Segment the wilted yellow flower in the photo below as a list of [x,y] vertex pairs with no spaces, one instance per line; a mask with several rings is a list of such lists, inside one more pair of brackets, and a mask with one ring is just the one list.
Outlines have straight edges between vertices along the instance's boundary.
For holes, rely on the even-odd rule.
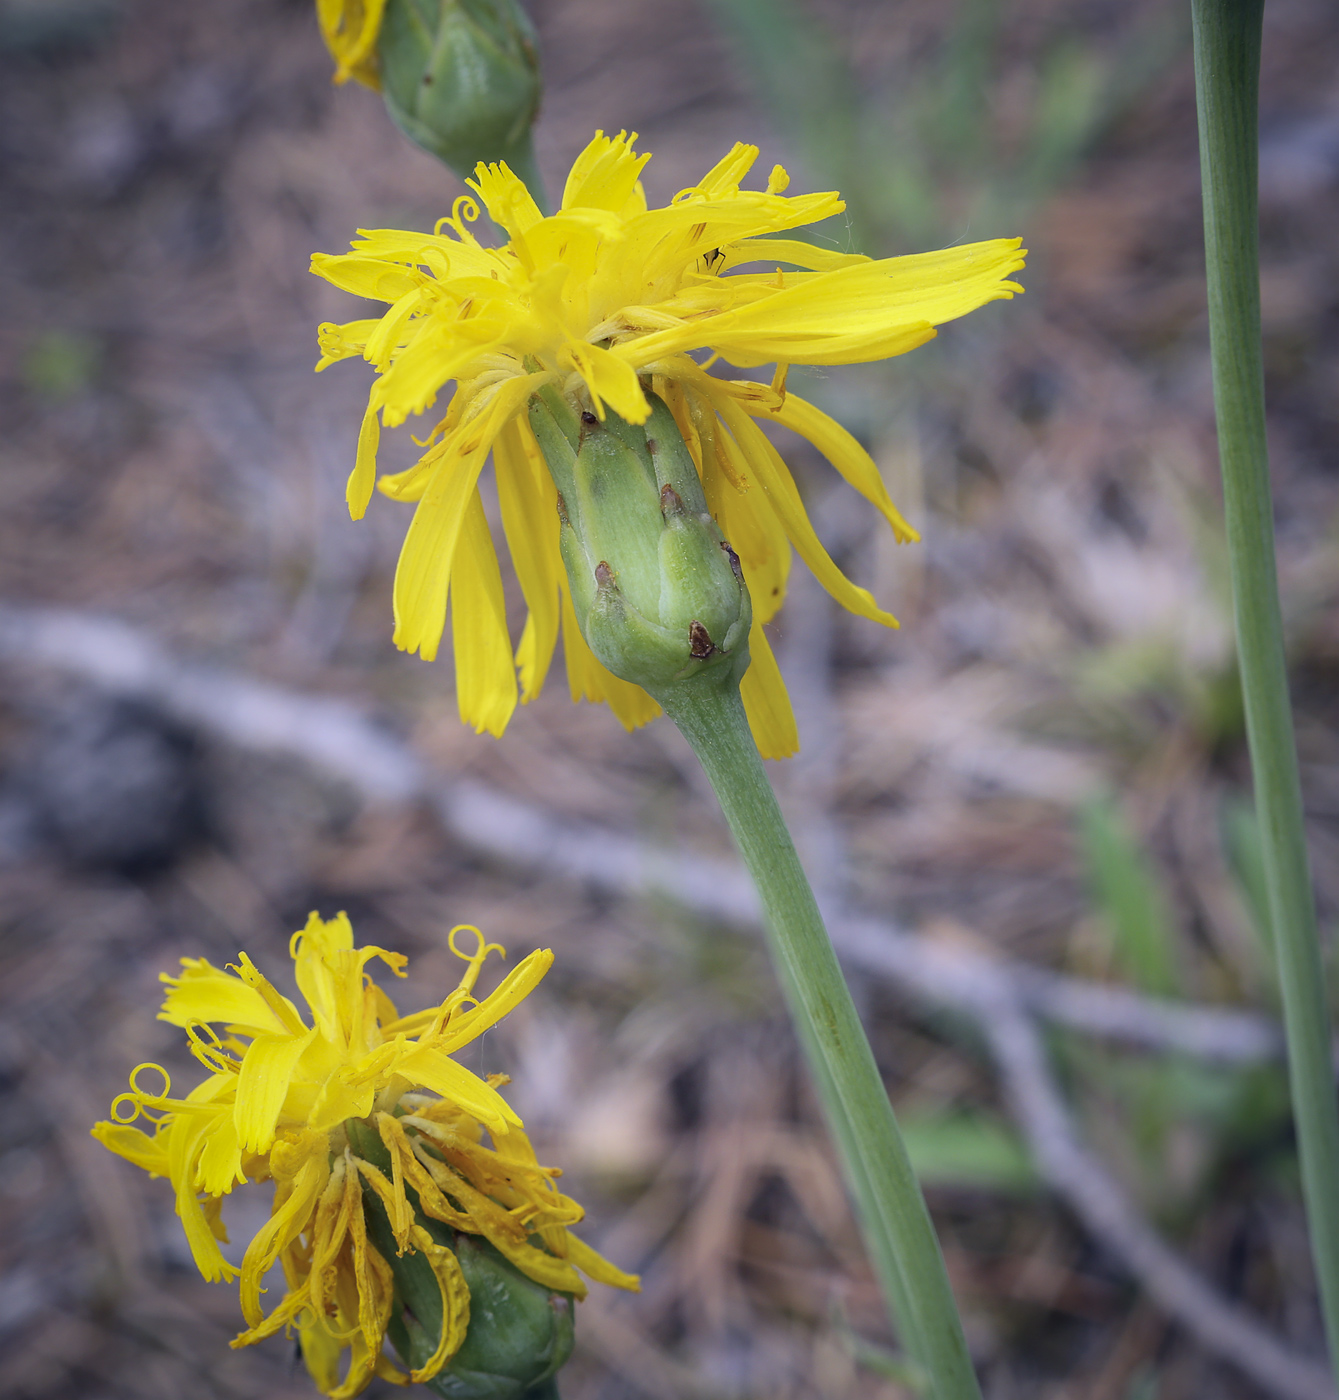
[[[634,1290],[639,1286],[567,1231],[583,1211],[553,1185],[558,1170],[540,1165],[516,1114],[497,1091],[507,1077],[480,1079],[451,1057],[512,1010],[548,972],[553,953],[537,949],[480,1002],[472,992],[488,953],[503,951],[467,925],[451,931],[450,947],[467,965],[458,987],[438,1006],[403,1017],[365,969],[377,957],[402,977],[405,957],[374,946],[356,948],[345,914],[325,923],[315,913],[291,942],[297,984],[310,1010],[310,1025],[244,954],[227,972],[201,959],[183,959],[181,975],[161,977],[169,988],[159,1018],[183,1028],[208,1077],[183,1097],[173,1097],[165,1071],[143,1064],[93,1134],[104,1146],[153,1174],[169,1178],[195,1263],[211,1282],[240,1277],[240,1300],[247,1327],[232,1343],[239,1347],[296,1326],[307,1366],[324,1393],[352,1397],[376,1374],[392,1380],[430,1380],[460,1348],[469,1320],[469,1291],[454,1253],[432,1236],[405,1193],[412,1187],[423,1215],[456,1231],[483,1237],[523,1273],[546,1288],[584,1297],[579,1268],[595,1280]],[[385,1208],[398,1252],[417,1251],[427,1257],[441,1292],[443,1327],[436,1353],[406,1377],[381,1350],[395,1302],[391,1265],[369,1239],[362,1205],[366,1187]],[[239,1183],[273,1180],[272,1216],[248,1245],[239,1271],[221,1253],[223,1198]],[[278,1260],[288,1291],[267,1314],[261,1304],[262,1279]],[[472,953],[456,946],[462,931],[478,940]],[[339,1357],[351,1353],[342,1380]]]
[[351,78],[374,90],[381,90],[377,52],[377,41],[387,0],[317,0],[317,15],[323,38],[336,64],[334,83],[342,84]]
[[[783,601],[792,545],[836,600],[856,613],[894,627],[897,621],[839,571],[815,535],[789,470],[760,424],[774,423],[807,438],[883,516],[901,541],[917,537],[891,503],[875,463],[844,427],[785,388],[788,364],[841,365],[898,355],[934,337],[936,325],[1023,289],[1005,278],[1024,265],[1018,239],[993,240],[920,255],[877,260],[772,235],[837,214],[845,207],[836,192],[787,197],[788,175],[775,166],[764,191],[740,190],[759,150],[739,143],[699,183],[650,210],[638,178],[649,156],[634,153],[634,137],[597,134],[568,176],[560,211],[547,218],[506,165],[479,165],[471,185],[509,240],[502,248],[484,248],[465,225],[479,214],[475,201],[463,196],[432,235],[394,230],[363,231],[347,256],[315,255],[312,271],[355,295],[392,303],[382,317],[320,327],[321,368],[360,353],[377,369],[346,494],[355,519],[365,512],[375,481],[379,431],[431,408],[449,381],[457,386],[417,465],[379,481],[383,493],[418,505],[400,557],[394,592],[396,645],[431,660],[437,652],[451,598],[458,697],[463,717],[479,729],[500,734],[518,699],[532,699],[543,683],[561,627],[572,696],[607,700],[629,728],[658,713],[649,696],[603,669],[575,626],[560,554],[556,493],[526,418],[527,401],[543,385],[584,390],[599,417],[609,407],[631,423],[644,423],[649,411],[643,380],[670,405],[698,466],[711,512],[741,561],[753,601],[751,666],[740,689],[762,753],[779,757],[796,747],[789,701],[762,628]],[[529,613],[513,662],[497,559],[476,485],[492,450],[504,532]],[[770,383],[722,379],[706,372],[717,357],[741,368],[776,363]]]

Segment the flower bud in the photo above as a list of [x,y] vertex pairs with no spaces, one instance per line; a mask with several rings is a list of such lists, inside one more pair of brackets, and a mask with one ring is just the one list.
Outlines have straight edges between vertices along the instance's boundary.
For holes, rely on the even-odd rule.
[[[412,1187],[406,1187],[406,1196],[415,1208],[416,1218],[434,1240],[454,1251],[469,1292],[469,1322],[464,1341],[449,1362],[424,1385],[446,1400],[518,1400],[555,1375],[571,1355],[574,1338],[573,1296],[549,1289],[527,1277],[481,1236],[458,1232],[424,1216]],[[429,1261],[414,1249],[398,1254],[385,1208],[373,1190],[364,1187],[363,1199],[369,1237],[390,1267],[395,1281],[395,1308],[386,1330],[401,1359],[412,1369],[420,1368],[436,1349],[443,1330],[441,1292]],[[345,1123],[352,1148],[389,1175],[392,1165],[374,1129],[356,1119]]]
[[655,395],[648,395],[653,410],[643,426],[630,425],[607,408],[604,422],[586,407],[548,388],[532,399],[531,422],[559,491],[562,553],[577,617],[591,651],[617,677],[640,685],[658,700],[666,690],[706,679],[738,683],[747,668],[751,604],[738,559],[709,513],[695,465],[669,408]]
[[407,135],[465,179],[479,162],[504,161],[535,192],[531,128],[539,109],[541,86],[534,30],[517,0],[387,0],[379,38],[380,80],[388,112]]
[[456,1235],[456,1253],[471,1294],[471,1322],[464,1342],[452,1361],[426,1385],[448,1400],[517,1400],[556,1374],[570,1356],[574,1341],[574,1300],[570,1295],[551,1291],[525,1276],[481,1236]]

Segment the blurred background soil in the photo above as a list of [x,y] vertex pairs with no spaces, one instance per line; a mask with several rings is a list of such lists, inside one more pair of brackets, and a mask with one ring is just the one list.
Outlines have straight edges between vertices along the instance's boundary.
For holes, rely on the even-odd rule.
[[[741,138],[792,169],[794,191],[841,186],[852,210],[830,237],[878,256],[1015,233],[1031,247],[1025,299],[991,305],[890,366],[790,376],[863,435],[925,543],[894,549],[850,492],[789,444],[820,532],[849,571],[904,620],[900,634],[840,614],[801,572],[774,636],[803,727],[804,753],[772,770],[819,886],[933,940],[1189,1000],[1271,1009],[1215,480],[1188,14],[1173,2],[830,0],[808,5],[532,0],[549,85],[537,146],[553,187],[595,127],[640,131],[652,202],[665,202]],[[586,1238],[645,1279],[645,1293],[584,1303],[564,1392],[579,1399],[910,1395],[884,1360],[891,1338],[758,940],[656,900],[621,899],[450,836],[423,803],[373,803],[299,758],[255,751],[10,649],[0,665],[0,1393],[29,1400],[312,1395],[290,1341],[230,1352],[237,1297],[194,1273],[165,1186],[102,1152],[86,1132],[145,1059],[191,1077],[178,1032],[154,1020],[160,974],[190,955],[225,964],[242,948],[278,976],[308,910],[349,910],[358,937],[411,955],[406,1009],[435,1002],[456,979],[442,935],[470,921],[514,954],[551,945],[556,969],[527,1005],[468,1053],[471,1069],[504,1072],[540,1151],[589,1209]],[[306,269],[311,251],[342,251],[358,227],[429,227],[461,189],[395,131],[373,93],[334,88],[307,0],[2,0],[0,21],[0,596],[13,608],[58,607],[125,620],[194,662],[355,703],[446,777],[485,782],[565,821],[591,821],[665,849],[721,854],[726,833],[686,749],[663,720],[627,737],[605,709],[570,704],[559,676],[499,742],[462,728],[447,659],[430,666],[391,648],[389,590],[405,509],[383,499],[354,527],[341,501],[370,373],[354,362],[313,377],[316,322],[360,313]],[[1150,1400],[1263,1394],[1182,1333],[1040,1182],[975,1028],[864,976],[856,989],[933,1207],[988,1396]],[[1262,113],[1264,314],[1282,574],[1322,926],[1339,910],[1339,14],[1328,0],[1269,0]],[[1122,1051],[1058,1030],[1046,1041],[1079,1126],[1147,1216],[1218,1286],[1307,1354],[1322,1348],[1281,1071]],[[228,1206],[242,1241],[268,1210],[259,1187]]]

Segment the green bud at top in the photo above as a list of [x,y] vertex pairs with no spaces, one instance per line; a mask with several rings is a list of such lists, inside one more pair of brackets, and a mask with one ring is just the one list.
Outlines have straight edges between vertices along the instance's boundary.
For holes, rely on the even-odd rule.
[[539,199],[530,132],[540,106],[541,88],[535,33],[518,0],[387,0],[378,44],[382,90],[389,113],[404,132],[465,179],[479,162],[505,161]]
[[562,553],[577,617],[589,647],[609,670],[660,699],[668,689],[701,683],[739,682],[747,668],[751,605],[738,560],[708,511],[697,471],[670,410],[657,396],[648,395],[653,410],[643,426],[630,425],[607,408],[605,420],[549,388],[531,400],[531,421],[559,491]]

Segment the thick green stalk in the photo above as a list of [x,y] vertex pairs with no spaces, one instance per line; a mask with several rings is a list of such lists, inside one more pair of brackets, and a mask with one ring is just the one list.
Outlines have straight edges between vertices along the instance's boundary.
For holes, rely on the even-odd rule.
[[1329,1020],[1304,833],[1299,776],[1289,696],[1275,560],[1273,519],[1265,429],[1260,323],[1257,197],[1258,167],[1258,92],[1263,0],[1192,0],[1214,391],[1240,668],[1270,910],[1285,1017],[1290,1079],[1307,1213],[1332,1361],[1339,1367],[1339,1128]]
[[720,685],[683,684],[655,694],[695,751],[710,780],[762,902],[770,945],[784,992],[844,1166],[870,1252],[905,1348],[928,1376],[926,1394],[937,1400],[979,1400],[979,1391],[933,1226],[903,1143],[885,1089],[816,904],[752,738],[736,686],[728,681]]

